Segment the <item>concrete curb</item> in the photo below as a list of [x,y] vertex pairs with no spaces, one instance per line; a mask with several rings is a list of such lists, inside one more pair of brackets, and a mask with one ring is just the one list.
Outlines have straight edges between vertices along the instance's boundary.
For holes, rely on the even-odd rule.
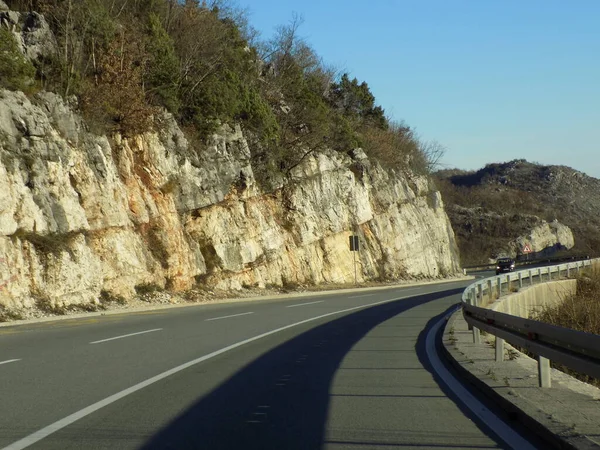
[[217,299],[204,302],[192,303],[160,304],[136,307],[125,307],[94,312],[86,312],[52,316],[14,321],[0,322],[0,328],[50,322],[73,319],[89,318],[100,316],[122,314],[129,314],[168,309],[192,307],[198,307],[221,304],[249,302],[268,301],[290,298],[316,297],[318,296],[337,295],[345,293],[366,292],[407,287],[420,286],[468,281],[476,278],[468,275],[455,278],[439,280],[410,283],[403,283],[391,285],[367,287],[361,287],[315,291],[294,292],[265,296],[230,298]]
[[[460,351],[460,339],[455,338],[456,327],[465,327],[466,323],[462,316],[462,308],[451,315],[444,327],[442,352],[452,366],[466,382],[505,413],[508,421],[516,421],[522,423],[548,444],[549,448],[569,450],[599,450],[600,446],[584,435],[577,435],[568,431],[568,425],[556,422],[552,415],[543,411],[542,407],[534,402],[518,401],[518,397],[508,388],[500,389],[488,380],[482,379],[481,374],[474,373],[477,363],[472,360],[468,360],[469,357]],[[536,404],[537,410],[532,406]]]

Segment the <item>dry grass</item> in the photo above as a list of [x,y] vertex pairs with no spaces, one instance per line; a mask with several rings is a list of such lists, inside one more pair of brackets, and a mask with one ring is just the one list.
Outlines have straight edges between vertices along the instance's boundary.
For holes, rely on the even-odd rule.
[[[565,298],[561,304],[554,307],[545,308],[533,318],[537,320],[559,326],[589,333],[600,335],[600,270],[597,268],[583,273],[577,280],[577,289],[576,294]],[[586,375],[576,373],[562,365],[553,363],[552,366],[581,380],[600,387],[600,379],[596,379]]]
[[88,303],[74,304],[70,304],[66,305],[52,302],[49,298],[40,297],[36,299],[36,307],[41,311],[49,315],[54,315],[59,316],[73,313],[96,312],[105,310],[107,308],[102,304],[97,304],[92,302]]
[[5,322],[22,319],[23,317],[18,311],[12,310],[4,306],[0,305],[0,322]]
[[560,305],[550,308],[545,308],[537,315],[536,320],[538,320],[572,329],[600,335],[600,270],[595,270],[584,273],[577,279],[577,291],[575,295],[566,297]]

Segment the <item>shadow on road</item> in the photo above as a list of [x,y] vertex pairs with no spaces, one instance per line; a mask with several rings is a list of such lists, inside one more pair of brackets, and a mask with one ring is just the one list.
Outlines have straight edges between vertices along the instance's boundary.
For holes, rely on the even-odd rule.
[[462,292],[463,288],[459,288],[417,296],[380,305],[358,311],[323,324],[302,333],[261,355],[187,410],[145,444],[144,449],[320,449],[324,444],[326,423],[330,397],[330,386],[338,368],[346,354],[372,329],[383,322],[414,307]]
[[[444,394],[455,403],[465,416],[469,417],[473,422],[482,432],[498,442],[504,448],[510,448],[502,439],[475,414],[470,410],[460,398],[450,389],[446,383],[432,367],[428,358],[426,350],[426,339],[429,332],[432,327],[455,311],[455,306],[451,306],[447,310],[436,316],[431,318],[423,330],[420,334],[416,344],[415,349],[423,368],[429,372],[437,383]],[[515,421],[516,417],[514,414],[506,412],[502,410],[488,398],[475,391],[471,390],[482,404],[508,425],[517,433],[526,438],[530,443],[538,448],[547,448],[548,444],[540,439],[523,425]],[[463,376],[444,358],[442,337],[444,329],[443,327],[439,330],[435,340],[437,352],[441,361],[453,377],[459,379]],[[467,382],[462,385],[469,385]]]

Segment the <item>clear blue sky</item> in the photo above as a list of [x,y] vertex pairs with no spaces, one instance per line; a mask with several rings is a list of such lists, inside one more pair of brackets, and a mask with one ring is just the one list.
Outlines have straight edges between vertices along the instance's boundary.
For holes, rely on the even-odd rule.
[[238,6],[249,8],[251,25],[260,31],[263,38],[270,37],[277,25],[288,23],[294,11],[304,18],[300,33],[326,62],[344,68],[353,76],[368,83],[378,102],[390,116],[411,125],[424,140],[436,140],[448,148],[444,161],[447,166],[476,170],[487,163],[522,158],[544,164],[564,164],[600,179],[600,0],[367,0],[238,0]]

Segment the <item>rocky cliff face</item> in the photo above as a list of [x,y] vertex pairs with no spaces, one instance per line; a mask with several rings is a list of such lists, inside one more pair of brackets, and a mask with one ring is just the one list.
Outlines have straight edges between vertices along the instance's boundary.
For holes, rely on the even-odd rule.
[[296,283],[354,282],[353,260],[348,248],[348,236],[353,233],[360,235],[362,247],[358,255],[359,279],[418,277],[434,277],[458,271],[458,255],[453,233],[438,192],[431,190],[427,178],[394,174],[369,161],[360,149],[347,156],[336,152],[315,154],[294,170],[293,177],[274,192],[264,194],[255,182],[250,162],[251,150],[240,129],[224,127],[203,150],[191,146],[170,115],[161,118],[161,131],[126,139],[91,134],[73,108],[56,95],[43,91],[30,99],[20,92],[0,91],[0,305],[26,307],[42,301],[54,306],[97,301],[102,292],[128,297],[138,285],[153,284],[175,290],[186,290],[196,282],[223,289]]

